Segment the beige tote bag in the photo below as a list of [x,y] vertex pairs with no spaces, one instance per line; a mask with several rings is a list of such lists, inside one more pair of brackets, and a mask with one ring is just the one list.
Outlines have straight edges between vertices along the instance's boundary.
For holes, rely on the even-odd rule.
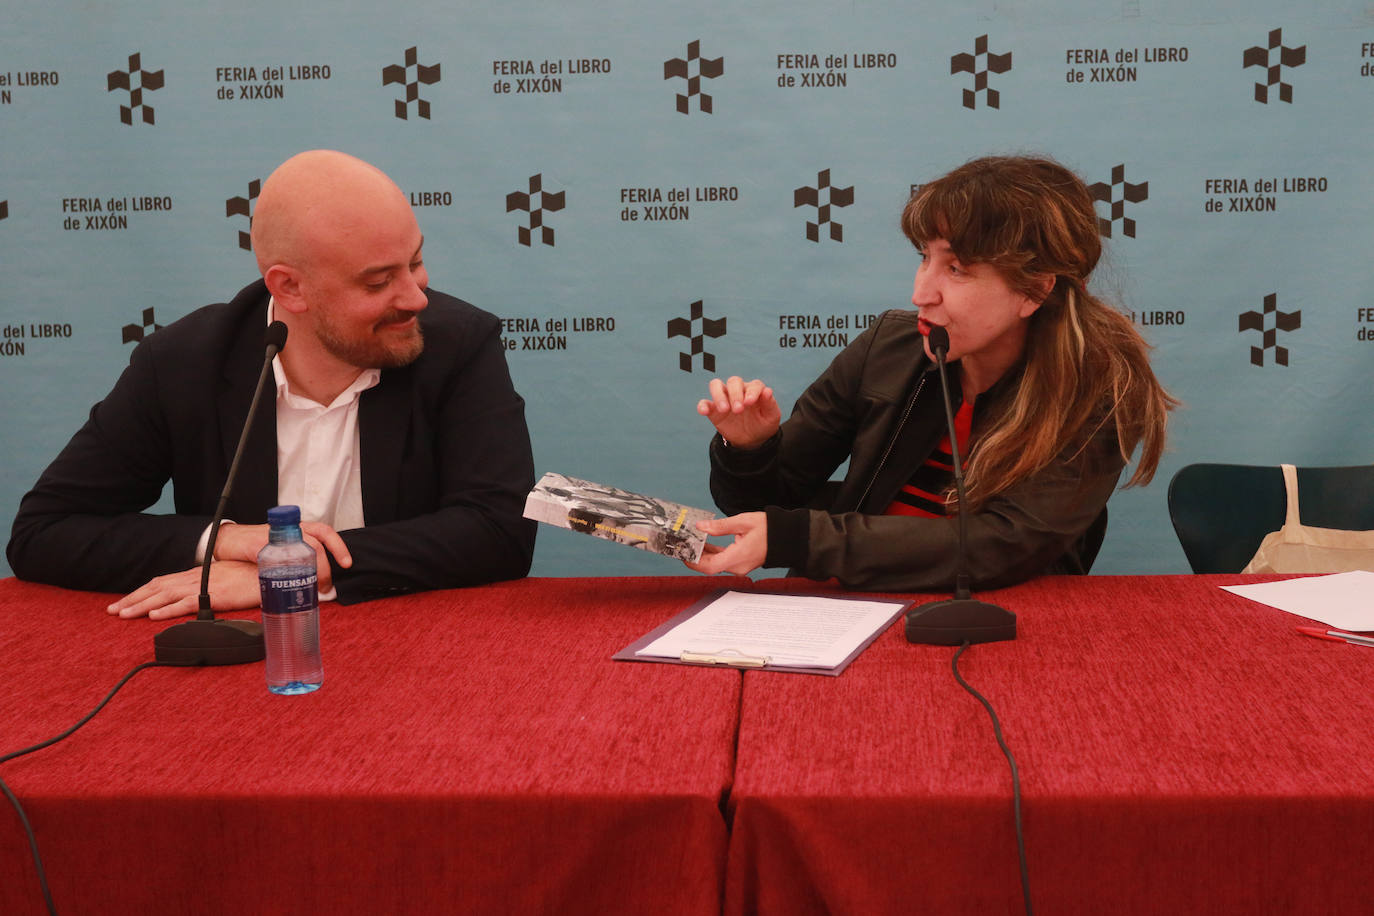
[[1282,464],[1287,497],[1286,519],[1282,529],[1265,535],[1255,555],[1241,572],[1248,573],[1336,573],[1357,570],[1374,570],[1374,531],[1353,531],[1305,526],[1300,523],[1299,502],[1296,469],[1294,465]]

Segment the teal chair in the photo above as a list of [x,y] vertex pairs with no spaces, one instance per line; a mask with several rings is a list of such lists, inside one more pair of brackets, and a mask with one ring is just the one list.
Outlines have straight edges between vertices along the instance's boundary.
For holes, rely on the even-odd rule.
[[[1265,535],[1282,527],[1286,512],[1286,495],[1281,469],[1277,466],[1257,466],[1222,464],[1191,464],[1179,470],[1170,482],[1167,499],[1171,521],[1193,573],[1239,573],[1254,555]],[[1318,527],[1353,530],[1374,530],[1374,465],[1357,466],[1297,468],[1297,476],[1302,524]]]

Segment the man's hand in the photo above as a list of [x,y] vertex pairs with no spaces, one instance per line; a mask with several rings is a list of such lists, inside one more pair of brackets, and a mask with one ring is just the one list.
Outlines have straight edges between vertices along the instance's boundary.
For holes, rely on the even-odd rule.
[[[318,522],[302,522],[301,527],[305,542],[317,552],[318,590],[327,594],[332,588],[332,572],[329,560],[331,554],[340,567],[347,568],[352,565],[351,555],[342,538],[328,525]],[[268,526],[226,523],[221,526],[215,542],[215,560],[245,561],[255,565],[258,552],[268,543]]]
[[736,540],[730,545],[723,548],[710,544],[706,545],[701,560],[695,563],[683,561],[690,569],[709,575],[725,572],[744,575],[762,566],[767,554],[767,518],[765,512],[749,512],[725,518],[700,521],[696,526],[710,535],[734,535]]
[[733,376],[724,382],[717,378],[709,383],[710,397],[700,400],[697,406],[698,413],[708,418],[731,447],[743,449],[756,448],[768,440],[778,430],[781,420],[780,409],[771,390],[759,378],[745,383],[739,376]]
[[[147,617],[154,620],[167,619],[197,612],[202,571],[200,566],[185,571],[157,577],[107,607],[107,613],[125,618]],[[213,562],[209,586],[212,609],[218,611],[260,607],[260,593],[256,563],[229,560]]]
[[[212,610],[235,610],[259,607],[261,601],[256,555],[268,543],[268,526],[225,523],[220,527],[215,544],[215,559],[211,565],[209,589]],[[107,607],[108,613],[125,618],[147,617],[156,620],[197,613],[202,569],[198,566],[192,569],[155,578]],[[330,526],[317,522],[305,522],[301,526],[305,541],[317,552],[318,590],[327,594],[333,587],[329,555],[345,568],[352,565],[351,555],[342,539]]]

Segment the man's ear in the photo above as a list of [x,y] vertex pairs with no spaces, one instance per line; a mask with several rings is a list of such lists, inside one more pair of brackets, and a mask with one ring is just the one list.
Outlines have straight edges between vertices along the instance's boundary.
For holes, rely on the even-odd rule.
[[269,266],[263,275],[266,285],[276,304],[293,313],[304,313],[307,309],[303,293],[300,274],[295,268],[281,263]]

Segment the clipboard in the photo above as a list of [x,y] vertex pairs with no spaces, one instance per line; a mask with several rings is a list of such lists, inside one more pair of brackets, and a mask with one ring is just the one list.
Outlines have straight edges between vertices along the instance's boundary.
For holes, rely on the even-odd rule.
[[645,647],[731,591],[740,592],[746,590],[722,588],[706,594],[684,610],[613,655],[613,660],[703,666],[819,675],[835,677],[843,673],[848,665],[913,605],[914,601],[893,597],[855,596],[813,592],[790,592],[784,593],[762,592],[757,594],[786,594],[806,598],[830,599],[841,598],[846,601],[866,601],[878,603],[893,603],[895,607],[891,615],[868,636],[841,662],[833,667],[804,666],[773,663],[766,657],[748,655],[728,646],[701,648],[697,651],[685,652],[679,657],[636,655],[637,651]]

